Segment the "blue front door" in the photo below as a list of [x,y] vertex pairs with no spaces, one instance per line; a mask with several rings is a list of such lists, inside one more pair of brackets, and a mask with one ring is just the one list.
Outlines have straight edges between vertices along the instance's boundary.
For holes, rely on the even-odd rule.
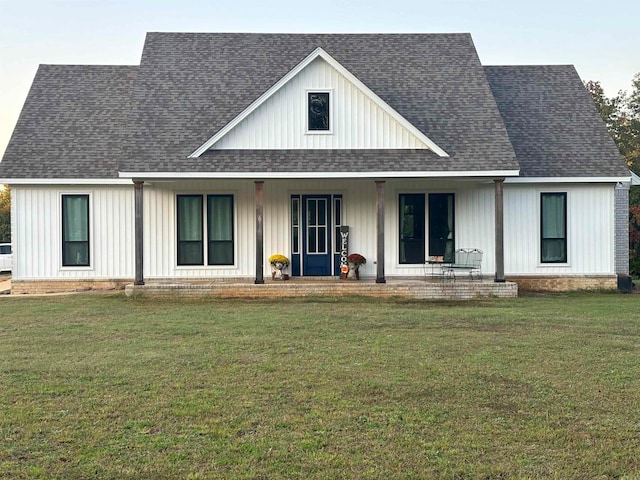
[[302,202],[303,206],[302,213],[302,258],[302,270],[304,276],[332,276],[332,252],[331,231],[331,195],[302,195]]

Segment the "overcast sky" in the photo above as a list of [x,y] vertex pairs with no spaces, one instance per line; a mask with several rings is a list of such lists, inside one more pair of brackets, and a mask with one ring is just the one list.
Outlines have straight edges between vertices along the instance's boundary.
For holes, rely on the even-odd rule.
[[130,0],[0,0],[0,155],[4,152],[39,64],[138,64],[146,31],[227,32],[280,32],[311,33],[415,32],[419,33],[470,32],[483,65],[532,64],[573,64],[583,80],[600,80],[609,97],[621,90],[630,90],[632,76],[640,70],[640,0],[554,0],[382,0],[323,1],[315,4],[302,0],[212,0],[208,1]]

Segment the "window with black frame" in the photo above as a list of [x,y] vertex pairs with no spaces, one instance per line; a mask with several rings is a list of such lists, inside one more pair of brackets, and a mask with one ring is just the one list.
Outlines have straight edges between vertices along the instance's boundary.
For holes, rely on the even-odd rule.
[[203,254],[203,200],[202,195],[177,195],[177,244],[178,242],[177,261],[177,265],[203,265],[204,261]]
[[[206,265],[234,265],[234,202],[233,195],[206,195],[206,205],[202,194],[177,195],[177,265],[204,265],[206,260]],[[207,247],[205,252],[205,242]]]
[[89,195],[85,194],[72,194],[68,195],[62,195],[62,266],[90,266],[89,223]]
[[541,263],[567,263],[567,196],[566,192],[554,192],[552,193],[541,193]]
[[233,216],[233,195],[207,195],[207,202],[208,244],[209,242],[208,255],[208,265],[234,265],[234,259]]
[[330,131],[330,101],[329,92],[308,92],[308,130],[317,132]]
[[400,235],[399,242],[399,264],[424,264],[425,258],[425,194],[399,194],[399,231]]
[[443,257],[444,262],[454,262],[455,238],[454,193],[439,193],[437,194],[429,194],[429,256],[434,256]]

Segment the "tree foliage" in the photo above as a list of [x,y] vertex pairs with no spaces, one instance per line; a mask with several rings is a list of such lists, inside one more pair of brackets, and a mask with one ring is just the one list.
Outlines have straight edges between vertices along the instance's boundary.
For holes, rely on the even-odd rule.
[[8,186],[4,186],[4,190],[0,185],[0,243],[7,243],[11,241],[11,232],[10,209],[10,190]]
[[630,94],[621,90],[616,96],[610,98],[606,96],[599,81],[587,81],[585,85],[610,133],[630,168],[637,174],[640,174],[640,72],[635,75],[632,84],[633,88]]
[[[599,81],[586,81],[585,85],[610,133],[631,170],[640,175],[640,72],[634,76],[632,83],[632,89],[630,93],[621,91],[614,97],[608,98],[605,94]],[[631,187],[630,194],[629,228],[630,234],[630,269],[632,274],[640,277],[640,186]]]

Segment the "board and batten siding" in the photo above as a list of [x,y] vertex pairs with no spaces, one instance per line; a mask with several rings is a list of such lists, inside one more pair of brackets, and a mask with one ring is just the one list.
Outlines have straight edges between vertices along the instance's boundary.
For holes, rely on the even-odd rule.
[[[219,149],[425,149],[425,145],[402,125],[394,119],[347,79],[322,59],[317,58],[216,143],[212,148]],[[330,127],[333,134],[307,133],[307,91],[330,91]]]
[[[133,186],[16,186],[12,187],[12,220],[15,257],[13,276],[16,280],[49,279],[113,279],[134,278],[134,201]],[[158,182],[144,186],[144,279],[196,279],[253,278],[255,274],[255,183],[250,180],[187,180],[172,182]],[[513,275],[614,275],[614,185],[522,185],[506,184],[504,191],[504,216],[505,274]],[[455,247],[481,248],[484,253],[482,269],[486,277],[493,275],[495,267],[494,218],[494,182],[413,179],[392,179],[385,182],[385,234],[386,256],[385,273],[389,278],[424,276],[425,270],[422,265],[399,265],[399,217],[398,196],[402,193],[423,193],[428,202],[428,193],[455,193]],[[374,277],[376,272],[376,193],[374,180],[266,180],[264,184],[264,276],[270,276],[269,256],[278,252],[291,258],[290,217],[290,199],[292,194],[341,194],[343,199],[343,224],[350,227],[350,251],[363,254],[369,261],[361,270],[363,276]],[[176,198],[177,194],[232,194],[234,198],[234,232],[235,264],[231,266],[177,266]],[[91,267],[61,267],[61,194],[90,194],[90,223]],[[566,265],[540,264],[540,192],[567,192],[568,261]]]
[[[133,186],[16,186],[12,186],[12,195],[14,262],[12,278],[16,280],[49,279],[121,279],[134,278],[134,203]],[[90,267],[62,267],[62,198],[64,194],[89,194],[90,240]]]
[[[554,184],[530,186],[505,184],[504,195],[504,225],[505,275],[615,275],[614,258],[614,184]],[[543,264],[540,260],[540,195],[544,192],[567,192],[567,264]]]

